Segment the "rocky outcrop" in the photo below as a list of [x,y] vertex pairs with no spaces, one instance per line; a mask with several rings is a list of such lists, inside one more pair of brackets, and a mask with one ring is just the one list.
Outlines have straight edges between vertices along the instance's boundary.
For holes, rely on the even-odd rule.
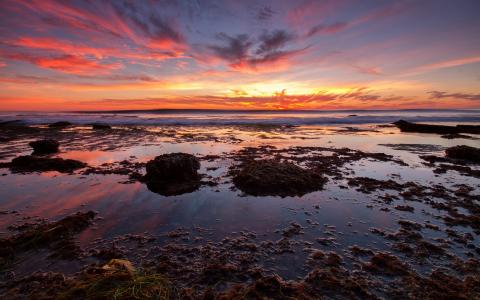
[[256,161],[251,161],[243,164],[239,170],[233,172],[233,181],[236,187],[248,194],[256,196],[301,196],[308,193],[322,189],[326,179],[318,173],[314,171],[301,168],[291,163],[272,160],[260,160]]
[[45,139],[47,140],[39,140],[31,142],[29,144],[33,149],[33,155],[49,154],[58,152],[59,148],[59,144],[57,141],[49,139]]
[[200,167],[200,162],[196,157],[190,154],[182,153],[171,153],[158,156],[154,159],[148,162],[146,166],[146,174],[143,178],[142,181],[146,183],[148,188],[153,192],[168,196],[173,195],[177,195],[194,191],[200,186],[200,176],[197,171]]
[[480,163],[480,148],[477,148],[464,145],[460,145],[462,146],[457,146],[449,148],[447,148],[445,152],[447,157],[453,159],[464,160],[473,162]]
[[427,133],[442,134],[444,135],[449,134],[458,134],[463,133],[476,134],[480,134],[480,126],[476,125],[458,125],[454,126],[440,125],[424,124],[420,124],[409,122],[404,120],[400,120],[393,123],[403,132]]

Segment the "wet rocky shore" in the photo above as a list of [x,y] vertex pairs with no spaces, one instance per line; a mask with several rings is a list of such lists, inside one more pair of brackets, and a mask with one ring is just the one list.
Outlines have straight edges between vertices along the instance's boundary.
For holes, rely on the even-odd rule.
[[480,193],[479,136],[474,126],[417,126],[401,122],[396,125],[371,125],[360,128],[270,126],[190,127],[156,127],[110,126],[106,124],[80,125],[62,122],[37,126],[0,124],[0,170],[2,185],[0,189],[0,298],[9,299],[475,299],[480,297]]

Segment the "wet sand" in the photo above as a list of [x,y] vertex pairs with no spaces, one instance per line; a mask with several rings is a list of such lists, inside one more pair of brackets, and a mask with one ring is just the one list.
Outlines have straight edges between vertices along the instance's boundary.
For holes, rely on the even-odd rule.
[[[37,172],[4,166],[0,171],[0,239],[20,241],[23,233],[42,237],[33,245],[21,243],[2,248],[0,296],[12,299],[30,296],[34,298],[107,298],[132,281],[149,279],[150,287],[164,298],[218,299],[269,298],[330,299],[374,298],[405,299],[456,297],[463,300],[480,297],[480,176],[478,163],[445,159],[445,149],[459,145],[480,146],[480,135],[470,134],[466,137],[450,138],[437,134],[403,133],[393,126],[367,124],[353,127],[287,126],[115,126],[111,129],[95,130],[88,126],[53,128],[46,126],[3,126],[0,130],[0,162],[7,163],[16,157],[31,154],[30,142],[40,139],[56,139],[60,145],[60,152],[46,157],[79,160],[88,166],[62,173],[55,171]],[[182,152],[195,155],[200,161],[200,185],[192,192],[167,196],[158,191],[151,191],[142,179],[146,163],[157,156],[173,152]],[[298,171],[293,165],[320,175],[322,184],[300,190],[282,192],[282,185],[265,194],[246,188],[234,180],[251,160],[265,160],[290,164],[273,170]],[[58,235],[45,237],[37,231],[59,227],[62,218],[90,211],[95,214],[92,221],[76,230],[67,228]],[[91,284],[107,278],[119,284],[106,290],[91,290]],[[112,258],[131,262],[136,274],[132,276],[124,265],[107,268]],[[119,299],[128,298],[128,293],[119,295]],[[317,177],[301,173],[310,180]]]

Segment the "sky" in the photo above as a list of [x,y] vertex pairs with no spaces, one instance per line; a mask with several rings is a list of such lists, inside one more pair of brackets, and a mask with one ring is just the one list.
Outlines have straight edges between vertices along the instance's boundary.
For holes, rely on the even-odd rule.
[[0,111],[43,110],[108,110],[174,108],[203,109],[345,109],[480,108],[480,0],[419,0],[411,1],[333,0],[290,1],[184,0],[100,1],[0,0]]

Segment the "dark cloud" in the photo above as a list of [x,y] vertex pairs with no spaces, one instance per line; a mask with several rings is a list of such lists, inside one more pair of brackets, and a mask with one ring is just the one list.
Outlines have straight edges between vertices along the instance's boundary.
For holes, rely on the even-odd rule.
[[253,56],[244,61],[244,65],[240,66],[238,66],[242,68],[249,67],[255,69],[260,65],[269,64],[289,59],[289,58],[294,56],[300,53],[306,49],[298,49],[300,50],[284,51],[272,51],[260,56]]
[[[117,14],[131,23],[135,25],[137,29],[141,31],[142,34],[156,40],[169,40],[178,43],[184,43],[184,38],[180,31],[177,27],[173,18],[163,15],[161,15],[152,8],[154,7],[144,4],[148,2],[136,1],[116,1],[112,3]],[[169,3],[165,3],[157,3],[157,5],[166,5]]]
[[168,39],[174,41],[178,43],[183,43],[184,40],[182,35],[172,24],[172,22],[168,22],[164,20],[157,16],[152,15],[150,18],[150,22],[152,29],[150,33],[150,36],[155,39]]
[[222,46],[208,46],[219,58],[230,61],[234,63],[245,59],[248,55],[249,50],[253,46],[253,42],[249,36],[245,34],[241,34],[234,36],[230,36],[224,33],[217,34],[217,38],[222,41],[226,42],[226,45]]
[[257,50],[256,49],[256,54],[268,54],[278,50],[283,47],[289,42],[295,39],[294,34],[288,32],[283,30],[276,30],[271,32],[265,32],[259,37],[260,43]]
[[428,94],[430,94],[432,99],[452,98],[465,100],[480,101],[480,94],[457,93],[450,93],[439,91],[429,91]]
[[272,31],[264,31],[258,38],[254,38],[246,34],[242,34],[231,36],[225,33],[218,33],[216,38],[226,44],[224,45],[211,45],[207,47],[213,52],[213,55],[228,62],[230,66],[236,69],[255,69],[263,64],[273,63],[287,59],[301,52],[307,48],[301,49],[285,50],[289,43],[295,40],[295,34],[283,30],[276,30]]
[[332,34],[336,33],[345,29],[349,26],[349,24],[345,22],[336,22],[338,23],[326,24],[319,24],[311,28],[308,32],[306,36],[311,37],[318,34]]
[[261,21],[265,21],[271,19],[272,17],[275,13],[269,6],[265,6],[261,8],[260,8],[257,13],[256,18]]

